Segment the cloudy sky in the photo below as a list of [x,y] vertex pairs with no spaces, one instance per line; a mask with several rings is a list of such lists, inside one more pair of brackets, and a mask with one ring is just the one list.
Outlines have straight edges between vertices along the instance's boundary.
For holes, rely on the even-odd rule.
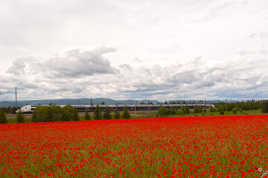
[[83,97],[107,97],[115,99],[157,99],[162,100],[171,99],[233,99],[268,98],[268,0],[118,0],[66,0],[62,1],[48,0],[0,0],[0,100],[14,100],[14,87],[18,87],[20,99],[78,98]]

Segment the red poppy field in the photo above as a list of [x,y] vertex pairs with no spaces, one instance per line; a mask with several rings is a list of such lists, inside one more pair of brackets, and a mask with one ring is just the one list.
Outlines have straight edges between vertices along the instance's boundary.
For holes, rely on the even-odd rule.
[[[154,118],[148,119],[113,120],[105,121],[89,121],[67,122],[11,124],[0,125],[0,177],[142,177],[146,178],[153,177],[261,177],[268,168],[268,148],[267,144],[268,136],[267,122],[268,116],[213,116],[209,117]],[[262,167],[262,171],[257,170]]]

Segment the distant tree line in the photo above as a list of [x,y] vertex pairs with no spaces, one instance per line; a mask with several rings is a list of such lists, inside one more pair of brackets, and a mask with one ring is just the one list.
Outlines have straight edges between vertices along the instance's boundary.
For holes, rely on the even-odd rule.
[[76,109],[69,105],[67,105],[64,107],[63,108],[59,106],[52,105],[50,106],[39,106],[36,108],[35,109],[32,116],[32,122],[46,122],[65,121],[78,121],[79,119],[78,113]]
[[[228,103],[215,103],[215,108],[205,109],[197,106],[192,109],[186,107],[175,109],[177,108],[169,108],[161,107],[158,111],[156,116],[160,117],[175,115],[204,114],[208,112],[212,113],[217,112],[223,116],[226,112],[232,112],[233,114],[242,113],[245,111],[261,109],[263,113],[268,113],[268,101],[244,101],[246,102]],[[63,107],[53,105],[48,106],[38,106],[34,111],[32,118],[32,122],[45,122],[66,121],[79,121],[81,117],[76,109],[70,105]],[[126,106],[121,113],[117,108],[112,112],[108,106],[102,112],[98,104],[93,114],[91,115],[86,111],[84,115],[84,120],[101,120],[118,119],[122,118],[123,119],[127,119],[131,117],[127,107]],[[11,107],[7,108],[0,108],[0,123],[8,123],[6,113],[16,113],[16,108]],[[24,115],[19,111],[16,115],[16,119],[18,123],[24,123]]]
[[223,115],[227,112],[231,112],[234,114],[241,113],[244,111],[255,110],[262,109],[263,114],[264,113],[268,113],[268,101],[257,101],[251,100],[253,101],[248,101],[232,103],[215,103],[215,108],[205,109],[198,106],[197,106],[192,109],[186,108],[188,107],[178,108],[180,109],[170,108],[160,107],[159,112],[158,110],[157,116],[162,117],[160,116],[178,115],[197,114],[199,113],[204,114],[207,112],[212,112],[210,113],[217,112],[221,115]]
[[[66,107],[61,107],[53,105],[49,106],[39,106],[35,109],[33,114],[32,117],[32,122],[46,122],[67,121],[79,121],[80,117],[77,110],[73,107],[70,105],[64,106]],[[117,119],[122,118],[126,119],[130,118],[129,110],[125,107],[123,112],[121,116],[119,110],[115,110],[112,114],[109,108],[107,106],[104,112],[102,112],[98,104],[92,116],[91,116],[87,110],[84,115],[84,120],[102,120]]]
[[262,107],[262,112],[264,113],[268,113],[268,101],[264,101]]
[[174,108],[160,107],[158,111],[156,116],[160,117],[174,115],[186,115],[194,113],[199,113],[206,112],[206,109],[202,109],[201,107],[197,106],[195,107],[193,107],[195,108],[191,110],[189,107],[177,108],[179,109]]
[[[48,106],[40,106],[36,107],[32,115],[32,122],[46,122],[67,121],[79,121],[80,117],[77,110],[73,107],[71,105],[67,105],[63,107],[52,105]],[[86,111],[84,116],[84,120],[103,120],[118,119],[122,118],[123,119],[129,119],[131,116],[127,107],[124,108],[122,113],[120,113],[119,109],[114,110],[116,111],[111,112],[108,106],[103,113],[101,110],[98,104],[93,114],[93,116],[90,115],[88,111]],[[0,108],[0,123],[7,123],[7,108]],[[24,117],[23,113],[19,112],[16,115],[16,119],[17,123],[24,123]]]
[[0,108],[0,123],[2,124],[7,123],[7,118],[6,114],[2,108]]
[[16,107],[12,107],[10,106],[8,107],[4,107],[0,108],[1,110],[8,114],[16,114],[17,109],[20,109]]
[[251,100],[253,101],[248,101],[232,103],[219,103],[215,104],[217,108],[222,107],[223,109],[223,110],[227,111],[231,111],[235,108],[239,110],[246,110],[244,111],[252,110],[261,109],[264,102],[263,101],[259,101]]
[[[104,111],[105,112],[102,112],[99,106],[100,105],[97,105],[93,115],[93,120],[103,120],[118,119],[122,118],[123,119],[129,119],[131,116],[127,107],[124,107],[122,114],[121,115],[119,109],[115,109],[112,113],[109,107],[107,106]],[[88,116],[86,117],[90,118]],[[85,114],[88,115],[87,113]]]

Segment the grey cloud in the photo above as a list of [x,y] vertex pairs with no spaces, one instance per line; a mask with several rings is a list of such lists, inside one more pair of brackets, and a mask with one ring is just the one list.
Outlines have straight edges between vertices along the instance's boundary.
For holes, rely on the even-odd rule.
[[[162,77],[160,73],[154,73],[160,71],[154,71],[151,69],[147,69],[151,75],[146,75],[152,80],[147,80],[147,83],[141,80],[133,86],[135,88],[124,89],[126,90],[120,90],[120,93],[124,93],[129,96],[138,96],[143,95],[149,97],[156,97],[154,96],[165,98],[165,96],[171,95],[175,98],[177,97],[181,98],[185,96],[190,97],[200,97],[204,95],[208,97],[215,98],[235,97],[240,98],[250,98],[257,96],[257,92],[263,91],[262,87],[263,88],[267,87],[267,83],[260,83],[259,86],[255,86],[257,82],[264,79],[262,74],[252,71],[252,66],[251,62],[245,64],[241,66],[235,64],[231,65],[218,65],[211,67],[204,71],[196,65],[192,65],[193,69],[186,71],[176,73],[176,72],[171,75],[162,75]],[[178,71],[182,70],[182,65],[176,66],[170,66],[165,70],[173,71],[176,67]],[[150,76],[155,76],[160,75],[162,79],[162,83],[156,82],[154,77],[150,78]],[[265,67],[261,66],[260,70]]]
[[50,79],[60,78],[65,79],[84,77],[96,75],[107,74],[114,74],[118,72],[116,68],[112,67],[109,60],[103,57],[109,53],[112,53],[116,51],[114,48],[101,47],[90,51],[82,51],[78,49],[68,51],[61,55],[52,57],[46,60],[41,60],[37,58],[32,57],[28,57],[16,59],[8,69],[5,73],[18,77],[18,76],[25,77],[30,78],[28,77],[33,77],[37,79],[39,75],[43,80]]
[[12,66],[9,67],[7,71],[7,73],[13,74],[16,75],[21,75],[25,74],[25,68],[26,66],[24,62],[24,59],[18,59],[14,61],[13,62]]
[[[33,60],[30,62],[16,62],[7,70],[12,72],[12,68],[16,69],[21,68],[25,69],[23,75],[16,73],[10,72],[0,77],[1,92],[6,93],[1,95],[2,99],[5,95],[9,98],[13,97],[12,92],[7,94],[7,91],[13,91],[15,86],[19,87],[23,98],[33,98],[37,99],[42,98],[65,97],[118,97],[134,99],[134,98],[169,99],[176,99],[185,97],[190,98],[201,98],[205,96],[212,98],[224,98],[228,97],[235,98],[245,98],[249,96],[266,96],[265,93],[268,87],[268,79],[267,75],[257,71],[264,71],[267,62],[263,59],[255,61],[234,62],[230,64],[220,63],[213,66],[207,67],[205,62],[201,62],[201,58],[193,60],[187,63],[165,66],[156,65],[151,67],[138,67],[128,64],[120,65],[116,67],[112,67],[104,55],[110,52],[114,52],[114,49],[104,48],[89,51],[71,50],[58,57],[54,57],[44,61],[37,62]],[[100,70],[91,70],[97,66]],[[103,74],[113,74],[111,75],[101,75]]]
[[97,74],[113,74],[117,71],[116,70],[104,56],[105,54],[116,51],[112,48],[101,48],[91,51],[87,51],[73,50],[66,52],[64,56],[60,57],[54,57],[45,62],[40,64],[40,69],[48,76],[54,78],[54,77],[71,78],[91,76]]
[[199,77],[196,75],[198,75],[198,71],[196,71],[192,70],[192,71],[181,72],[176,74],[172,76],[173,77],[168,80],[171,82],[175,82],[179,84],[190,84],[194,82],[194,81],[198,81]]

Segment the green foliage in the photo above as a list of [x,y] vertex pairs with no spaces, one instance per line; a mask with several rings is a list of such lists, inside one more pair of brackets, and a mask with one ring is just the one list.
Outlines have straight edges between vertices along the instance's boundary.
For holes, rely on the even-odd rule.
[[262,112],[264,113],[268,113],[268,101],[264,101],[262,107]]
[[123,111],[122,118],[126,119],[130,118],[130,115],[127,107],[124,107]]
[[16,119],[18,123],[24,123],[24,116],[22,112],[20,110],[16,115]]
[[175,115],[177,111],[176,108],[169,108],[169,115]]
[[103,118],[109,120],[111,119],[111,113],[109,107],[106,107],[104,113]]
[[120,119],[120,113],[117,108],[114,112],[114,119]]
[[49,122],[51,118],[51,114],[50,116],[51,112],[49,110],[49,106],[37,106],[39,107],[35,108],[32,120],[32,122]]
[[205,116],[207,112],[207,110],[205,109],[203,109],[201,110],[202,116]]
[[159,117],[166,116],[170,115],[169,114],[169,112],[168,108],[162,107],[162,105],[159,109],[158,114]]
[[223,105],[218,106],[218,109],[217,109],[220,114],[220,115],[224,115],[225,111],[225,106]]
[[61,107],[52,105],[50,107],[49,105],[49,110],[50,114],[49,114],[51,118],[50,121],[62,121],[63,119],[63,109]]
[[32,122],[38,122],[37,114],[36,109],[38,108],[36,108],[32,115]]
[[0,123],[2,124],[7,123],[7,118],[5,113],[3,109],[0,109]]
[[79,119],[78,113],[76,109],[70,105],[67,105],[63,107],[63,119],[61,120],[66,121],[78,121]]
[[87,110],[85,113],[85,120],[91,120],[91,118]]
[[217,109],[221,107],[224,107],[224,111],[233,111],[234,108],[238,108],[244,111],[254,110],[261,109],[262,107],[262,102],[260,101],[249,100],[251,101],[247,101],[232,103],[217,103],[216,105]]
[[212,112],[216,112],[218,110],[216,108],[212,107],[211,107],[209,111]]
[[194,108],[194,113],[201,113],[202,111],[201,107],[197,106],[195,107]]
[[178,109],[180,110],[177,110],[176,114],[179,115],[184,115],[185,114],[183,109]]
[[239,110],[240,109],[236,107],[232,109],[233,114],[237,114]]
[[94,113],[94,120],[101,120],[102,118],[102,113],[100,109],[99,105],[97,105],[95,110]]
[[80,119],[79,120],[79,115],[78,111],[74,108],[73,113],[73,121],[79,121]]
[[16,114],[16,112],[19,108],[9,106],[7,107],[0,108],[1,109],[7,114]]
[[69,105],[66,106],[62,108],[58,106],[50,105],[52,106],[38,106],[34,111],[32,118],[32,122],[46,122],[65,121],[78,121],[79,119],[78,113],[76,109]]
[[190,109],[187,107],[183,107],[183,109],[182,109],[185,115],[186,114],[190,114]]

